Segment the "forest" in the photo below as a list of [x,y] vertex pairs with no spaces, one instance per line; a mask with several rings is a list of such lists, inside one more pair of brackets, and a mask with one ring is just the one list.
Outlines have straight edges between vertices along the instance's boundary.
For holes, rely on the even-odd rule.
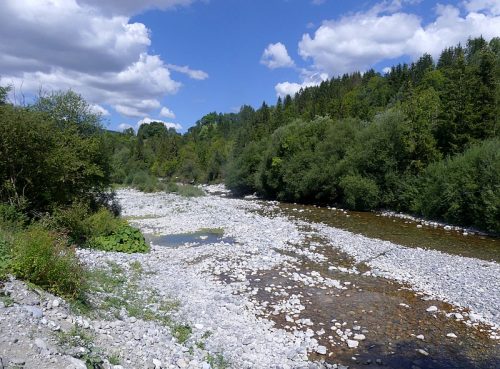
[[399,64],[383,75],[372,70],[343,75],[323,82],[318,86],[302,89],[293,97],[278,98],[275,105],[262,104],[258,109],[243,105],[238,113],[211,113],[204,116],[182,136],[159,122],[142,125],[136,134],[132,129],[119,133],[105,132],[106,148],[110,157],[110,182],[133,186],[145,191],[163,190],[171,182],[198,183],[224,182],[236,195],[256,194],[265,198],[283,201],[329,205],[335,204],[349,209],[362,210],[390,209],[495,233],[500,233],[500,38],[486,40],[480,37],[444,50],[436,61],[427,53],[411,64]]

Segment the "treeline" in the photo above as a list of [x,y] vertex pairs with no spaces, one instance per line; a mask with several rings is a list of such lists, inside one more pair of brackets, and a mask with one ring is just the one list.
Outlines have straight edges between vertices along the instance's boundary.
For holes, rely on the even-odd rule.
[[264,197],[288,201],[327,204],[336,204],[352,209],[367,210],[386,208],[402,211],[500,233],[500,143],[499,139],[500,99],[500,37],[487,41],[482,38],[468,40],[464,48],[460,45],[445,49],[436,62],[430,55],[424,55],[414,63],[394,66],[385,76],[373,71],[349,74],[323,82],[319,86],[303,89],[293,97],[279,98],[273,107],[265,103],[257,110],[244,105],[238,114],[207,114],[183,136],[158,124],[143,125],[135,137],[131,131],[113,137],[114,180],[125,183],[155,181],[155,177],[167,177],[184,181],[209,182],[223,182],[238,195],[256,192]]

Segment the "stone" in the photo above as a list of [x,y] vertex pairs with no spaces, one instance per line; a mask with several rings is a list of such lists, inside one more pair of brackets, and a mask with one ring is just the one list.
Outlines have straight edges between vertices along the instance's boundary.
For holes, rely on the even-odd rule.
[[361,341],[366,339],[366,336],[363,334],[355,334],[353,338],[355,340]]
[[176,363],[179,368],[183,369],[187,367],[188,365],[188,363],[183,359],[178,359]]
[[9,361],[11,365],[16,366],[24,366],[26,361],[20,358],[11,358]]
[[73,357],[70,357],[69,359],[71,363],[70,365],[65,368],[68,369],[87,369],[86,363],[81,360],[77,359]]
[[357,348],[359,344],[359,341],[353,340],[349,340],[348,338],[347,343],[348,347],[351,348]]
[[426,311],[431,313],[434,312],[435,312],[439,309],[435,306],[430,306],[430,307],[426,309]]
[[55,299],[52,303],[52,307],[56,308],[60,306],[60,301],[59,299]]
[[325,346],[324,346],[321,345],[316,348],[316,352],[321,355],[326,355],[327,350]]
[[33,306],[28,305],[24,305],[23,308],[35,318],[37,319],[41,319],[43,316],[43,312],[40,308]]
[[161,361],[157,359],[153,359],[152,362],[154,365],[155,369],[161,369]]
[[449,338],[457,338],[457,335],[453,333],[448,333],[446,336]]
[[421,335],[417,335],[416,338],[423,341],[425,339],[424,335],[420,334]]
[[424,356],[429,356],[429,353],[426,351],[422,349],[417,349],[416,351],[420,354]]
[[43,351],[47,350],[47,345],[45,341],[39,338],[36,338],[34,342],[35,342],[35,344],[40,351]]

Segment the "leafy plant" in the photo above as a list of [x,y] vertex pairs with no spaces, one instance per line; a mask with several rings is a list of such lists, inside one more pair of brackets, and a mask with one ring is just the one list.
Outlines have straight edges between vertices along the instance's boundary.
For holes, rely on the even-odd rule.
[[98,236],[91,239],[89,243],[90,247],[106,251],[112,251],[128,253],[134,253],[139,252],[144,253],[149,251],[149,247],[139,229],[133,227],[123,222],[118,228],[109,235]]

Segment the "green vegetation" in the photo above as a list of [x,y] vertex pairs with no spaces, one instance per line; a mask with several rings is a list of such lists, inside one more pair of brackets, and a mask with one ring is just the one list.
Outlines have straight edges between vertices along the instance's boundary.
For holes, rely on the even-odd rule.
[[83,304],[88,287],[87,273],[75,254],[75,246],[99,248],[103,250],[127,252],[145,252],[149,249],[141,233],[119,217],[119,208],[110,189],[111,179],[111,156],[107,146],[106,134],[101,124],[100,116],[93,113],[89,103],[73,92],[59,92],[39,97],[33,104],[26,107],[13,106],[5,102],[9,88],[1,87],[0,95],[0,279],[5,279],[10,274],[55,293]]
[[224,357],[221,353],[215,354],[217,355],[208,354],[205,360],[210,364],[211,368],[218,369],[225,369],[229,367],[229,363]]
[[[383,208],[407,212],[499,233],[499,177],[492,173],[498,173],[499,157],[493,152],[499,152],[500,90],[500,37],[489,40],[477,38],[468,41],[465,47],[460,45],[445,49],[436,62],[430,55],[424,55],[413,63],[396,65],[384,76],[372,70],[340,76],[323,82],[318,86],[302,89],[293,97],[279,98],[273,107],[263,103],[259,110],[244,105],[238,113],[223,114],[211,113],[201,119],[182,136],[158,123],[141,126],[136,136],[130,130],[109,138],[113,167],[113,179],[120,183],[132,183],[130,178],[140,172],[142,176],[187,183],[223,182],[238,195],[257,193],[267,198],[303,203],[336,204],[350,209],[367,210]],[[168,184],[163,190],[175,191],[175,185]]]
[[68,246],[65,237],[59,237],[56,233],[46,230],[36,225],[30,227],[25,231],[17,235],[12,247],[12,253],[11,268],[15,275],[19,277],[62,296],[73,298],[79,297],[83,293],[85,286],[85,282],[83,279],[83,270],[75,254],[74,249]]
[[75,324],[68,332],[61,331],[57,332],[56,337],[60,346],[68,354],[76,357],[84,361],[88,368],[97,368],[102,367],[103,359],[102,361],[103,351],[94,344],[94,338],[92,334]]

